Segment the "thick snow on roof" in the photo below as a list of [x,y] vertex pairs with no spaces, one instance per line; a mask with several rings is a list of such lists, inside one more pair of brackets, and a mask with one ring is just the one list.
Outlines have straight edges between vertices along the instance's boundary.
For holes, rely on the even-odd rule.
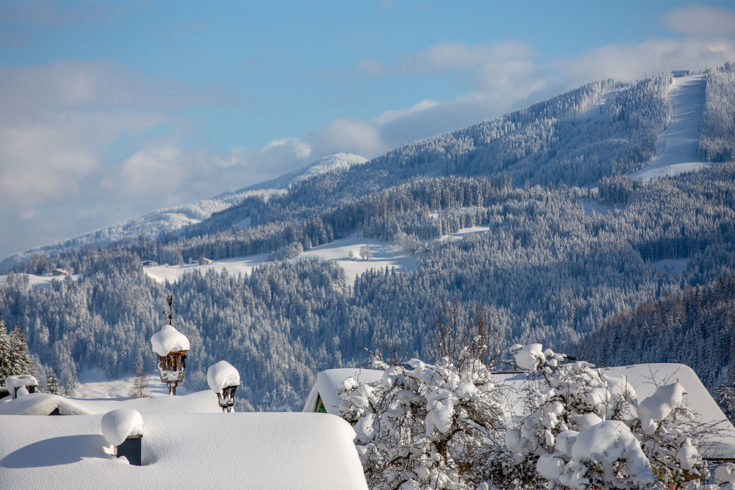
[[21,387],[34,386],[38,386],[38,382],[36,378],[31,375],[26,374],[24,375],[15,375],[7,376],[5,381],[5,385],[8,389],[9,393],[13,393],[15,389]]
[[83,415],[95,413],[82,404],[74,400],[57,395],[41,393],[33,393],[14,400],[9,397],[5,399],[0,400],[0,415],[48,415],[58,409],[59,414],[64,415]]
[[207,375],[208,384],[211,390],[217,393],[221,392],[225,388],[231,386],[239,386],[240,382],[240,378],[238,370],[225,360],[221,360],[208,368]]
[[171,352],[186,351],[190,350],[190,344],[188,339],[181,333],[172,326],[167,324],[163,326],[160,330],[151,337],[152,350],[159,356],[165,356]]
[[130,436],[142,436],[144,423],[141,414],[137,410],[128,408],[112,410],[104,415],[101,420],[101,430],[107,442],[111,445],[117,446]]
[[142,441],[142,466],[131,466],[105,452],[106,440],[100,433],[101,415],[57,417],[4,416],[1,420],[3,435],[0,439],[0,479],[4,488],[203,488],[222,487],[264,489],[354,489],[367,488],[358,456],[353,443],[354,432],[347,422],[329,415],[296,413],[220,413],[216,414],[143,414],[145,432]]
[[57,408],[62,415],[102,414],[118,408],[134,408],[143,414],[150,413],[217,413],[221,412],[216,396],[210,391],[202,391],[182,396],[154,395],[148,398],[133,399],[121,398],[89,399],[70,398],[42,393],[29,394],[13,401],[9,396],[0,400],[0,415],[48,415]]
[[372,382],[381,379],[384,373],[382,370],[351,368],[344,368],[340,369],[332,369],[319,372],[317,376],[317,380],[306,400],[303,410],[305,412],[314,412],[318,397],[320,396],[327,412],[338,416],[340,412],[339,408],[341,401],[338,395],[338,389],[345,380],[349,378],[353,378],[359,381]]

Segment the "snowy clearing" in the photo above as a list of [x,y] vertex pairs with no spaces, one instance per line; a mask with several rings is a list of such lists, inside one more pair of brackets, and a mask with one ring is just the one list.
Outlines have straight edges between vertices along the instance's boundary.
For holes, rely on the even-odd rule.
[[684,77],[674,78],[667,96],[672,106],[673,113],[670,124],[658,137],[656,141],[656,156],[650,165],[630,175],[631,177],[646,182],[654,178],[665,176],[675,176],[680,174],[700,170],[712,164],[699,161],[698,152],[699,138],[702,122],[702,116],[705,98],[705,83],[703,75],[691,75]]
[[[417,260],[400,247],[387,242],[354,236],[338,240],[307,250],[293,260],[315,259],[335,262],[344,269],[347,283],[352,284],[357,276],[371,269],[393,268],[398,271],[407,272],[415,270]],[[177,282],[184,274],[197,271],[203,274],[210,270],[214,270],[218,272],[226,271],[232,275],[244,274],[248,276],[255,267],[275,263],[269,259],[269,254],[263,254],[245,257],[217,260],[209,264],[166,265],[144,266],[144,273],[158,282]],[[365,246],[369,247],[372,256],[366,259],[360,258],[360,249]]]
[[[79,382],[72,393],[70,393],[72,397],[83,399],[126,398],[133,387],[135,375],[132,374],[128,376],[113,380],[107,379],[102,369],[98,368],[82,370],[78,375]],[[148,391],[152,394],[168,395],[168,388],[160,380],[158,373],[147,375],[148,387]],[[185,384],[177,387],[177,394],[186,394],[187,392]]]
[[489,231],[489,226],[475,226],[471,227],[465,228],[460,229],[456,232],[444,235],[440,238],[441,241],[456,240],[460,240],[468,236],[472,235],[481,234]]
[[[69,279],[77,281],[81,276],[80,274],[64,275],[39,275],[24,273],[17,273],[18,276],[23,276],[27,277],[30,285],[34,287],[48,287],[52,281],[63,281]],[[0,286],[4,285],[7,281],[8,275],[6,274],[0,276]]]
[[660,272],[665,272],[672,275],[678,274],[682,274],[686,268],[688,264],[689,259],[663,259],[653,262],[652,264],[655,269]]

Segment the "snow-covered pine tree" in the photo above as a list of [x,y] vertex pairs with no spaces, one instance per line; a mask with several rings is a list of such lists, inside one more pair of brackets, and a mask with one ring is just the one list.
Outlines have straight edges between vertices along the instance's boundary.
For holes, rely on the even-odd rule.
[[729,420],[735,423],[735,383],[722,383],[717,389],[717,402]]
[[138,365],[136,376],[133,381],[133,387],[129,393],[129,397],[134,398],[143,398],[151,396],[148,390],[148,383],[147,376],[142,363]]
[[10,361],[10,352],[11,348],[10,339],[7,333],[4,320],[0,319],[0,385],[4,385],[6,377],[11,374]]
[[47,386],[46,391],[51,394],[60,394],[60,392],[57,378],[52,367],[49,371],[47,378]]
[[9,336],[10,347],[9,360],[9,371],[8,375],[30,374],[35,376],[35,372],[26,341],[24,333],[17,324]]

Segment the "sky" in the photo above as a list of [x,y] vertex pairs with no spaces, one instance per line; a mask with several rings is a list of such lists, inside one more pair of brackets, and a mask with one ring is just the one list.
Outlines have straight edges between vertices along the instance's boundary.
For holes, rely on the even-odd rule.
[[370,158],[410,141],[470,125],[604,77],[631,80],[674,69],[702,69],[735,60],[735,2],[623,1],[419,1],[121,2],[0,2],[0,258],[136,217],[159,208],[190,203],[278,176],[336,152],[350,152]]

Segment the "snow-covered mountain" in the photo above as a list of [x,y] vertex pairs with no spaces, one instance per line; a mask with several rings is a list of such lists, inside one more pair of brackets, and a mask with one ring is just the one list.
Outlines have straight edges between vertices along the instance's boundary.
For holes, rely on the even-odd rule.
[[[633,83],[597,81],[527,108],[459,130],[407,144],[371,160],[338,154],[280,179],[221,195],[174,218],[177,233],[119,242],[116,247],[50,248],[15,266],[0,284],[0,318],[25,330],[31,351],[55,370],[64,384],[74,383],[78,371],[99,367],[112,377],[135,371],[138,362],[146,362],[151,329],[159,324],[166,294],[175,295],[178,323],[192,340],[193,355],[187,361],[194,370],[219,359],[226,339],[228,356],[251,375],[242,395],[256,408],[293,407],[300,403],[317,370],[361,362],[365,349],[391,354],[422,355],[430,351],[429,333],[445,305],[454,301],[469,318],[480,303],[499,343],[542,342],[552,347],[582,341],[605,321],[641,304],[711,283],[717,276],[735,272],[735,67],[729,66],[680,80],[667,73]],[[727,362],[717,358],[707,365],[706,383],[710,389],[727,380]],[[33,288],[30,273],[41,277],[57,268],[68,270],[78,280],[46,281],[49,287]],[[682,342],[667,360],[697,365]],[[670,168],[700,160],[701,171],[668,176]],[[660,177],[637,180],[631,174],[665,168]],[[727,346],[735,337],[730,329],[721,336]],[[149,215],[136,232],[155,219]]]
[[266,201],[272,195],[285,192],[289,186],[315,176],[346,170],[355,165],[363,164],[368,160],[356,154],[338,153],[323,157],[302,169],[289,173],[277,178],[185,205],[160,209],[147,214],[66,240],[35,248],[13,255],[0,262],[0,270],[7,268],[29,256],[40,253],[54,253],[67,249],[98,245],[141,237],[148,239],[154,239],[160,235],[179,230],[193,224],[199,223],[214,214],[241,203],[245,198],[256,197]]

